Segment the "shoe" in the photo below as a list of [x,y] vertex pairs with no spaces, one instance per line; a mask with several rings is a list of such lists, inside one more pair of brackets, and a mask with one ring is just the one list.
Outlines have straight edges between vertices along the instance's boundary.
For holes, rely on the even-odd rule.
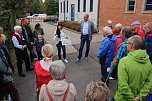
[[77,59],[75,63],[81,62],[80,61],[80,59]]
[[114,80],[114,78],[113,77],[109,77],[109,80]]
[[35,68],[31,68],[27,70],[25,71],[33,71],[34,69]]
[[88,57],[85,57],[85,59],[88,63]]
[[67,63],[68,63],[67,59],[65,59],[64,62]]
[[25,74],[21,73],[22,74],[18,74],[20,75],[18,76],[25,77]]

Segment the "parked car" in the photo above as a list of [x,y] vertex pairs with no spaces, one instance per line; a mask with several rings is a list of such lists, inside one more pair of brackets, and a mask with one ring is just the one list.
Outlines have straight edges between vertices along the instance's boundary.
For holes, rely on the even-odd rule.
[[45,14],[35,14],[31,16],[27,16],[27,18],[42,18],[46,19],[47,15]]

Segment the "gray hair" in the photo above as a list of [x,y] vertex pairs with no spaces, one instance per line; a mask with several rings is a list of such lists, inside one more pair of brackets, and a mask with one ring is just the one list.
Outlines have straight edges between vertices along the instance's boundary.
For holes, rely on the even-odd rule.
[[130,27],[126,26],[124,28],[123,26],[121,33],[127,38],[129,38],[133,35],[132,30]]
[[14,29],[15,32],[19,31],[19,30],[23,28],[20,26],[15,26]]
[[142,40],[140,36],[136,35],[135,35],[131,37],[127,40],[132,43],[134,48],[137,49],[137,50],[142,48],[143,41]]
[[50,72],[52,77],[54,78],[52,79],[58,80],[62,80],[64,77],[66,72],[66,68],[64,63],[62,61],[58,60],[54,61],[51,65],[49,69]]
[[111,28],[107,26],[106,25],[103,29],[104,32],[108,34],[112,34],[113,33]]
[[91,81],[87,86],[86,93],[86,99],[89,101],[108,101],[109,100],[110,92],[110,91],[106,84],[100,81],[96,82]]

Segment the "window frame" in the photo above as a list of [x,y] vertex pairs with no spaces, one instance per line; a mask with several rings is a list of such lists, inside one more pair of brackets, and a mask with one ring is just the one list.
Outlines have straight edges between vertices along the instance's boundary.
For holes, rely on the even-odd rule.
[[67,0],[67,14],[68,12],[69,1]]
[[136,11],[136,6],[137,0],[135,0],[134,9],[135,10],[131,11],[129,9],[129,4],[130,0],[126,0],[126,8],[125,13],[135,13]]
[[80,0],[78,0],[78,12],[80,12]]
[[86,2],[87,4],[86,0],[83,0],[83,12],[86,12]]
[[[90,0],[90,12],[93,12],[94,8],[94,5],[93,0]],[[91,1],[92,1],[92,2],[91,3]]]
[[147,0],[143,0],[142,13],[152,13],[152,10],[145,10],[146,4],[147,4]]
[[60,8],[62,14],[62,2],[60,2]]

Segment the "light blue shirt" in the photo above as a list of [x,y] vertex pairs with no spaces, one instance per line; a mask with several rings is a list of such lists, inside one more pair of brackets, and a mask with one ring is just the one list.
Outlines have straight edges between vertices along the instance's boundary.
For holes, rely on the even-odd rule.
[[[19,43],[16,37],[14,36],[13,35],[12,40],[14,47],[18,48],[23,50],[24,49],[24,45],[19,45]],[[17,34],[18,36],[23,38],[23,40],[24,40],[23,36],[22,36],[15,32],[16,36]]]
[[85,22],[84,21],[83,30],[83,35],[88,35],[89,34],[88,31],[88,24],[89,26],[88,22],[89,21]]

